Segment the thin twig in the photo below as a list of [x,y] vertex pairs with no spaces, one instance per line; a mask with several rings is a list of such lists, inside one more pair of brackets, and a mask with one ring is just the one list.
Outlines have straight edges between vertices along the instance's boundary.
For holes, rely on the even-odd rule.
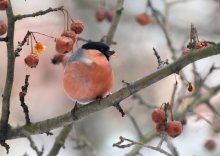
[[142,96],[136,93],[137,94],[133,94],[133,97],[132,95],[131,99],[136,100],[137,100],[140,105],[143,105],[150,109],[152,109],[156,108],[156,106],[149,103],[144,100]]
[[124,0],[117,0],[117,6],[116,4],[117,8],[116,11],[116,15],[113,17],[111,25],[108,32],[106,36],[106,41],[104,42],[108,45],[111,45],[113,39],[118,25],[120,20],[120,19],[123,9]]
[[168,32],[166,26],[165,28],[165,24],[161,22],[158,15],[162,15],[160,14],[158,14],[158,10],[156,10],[153,6],[151,2],[151,0],[148,0],[148,7],[151,9],[152,13],[158,24],[161,28],[165,36],[167,43],[168,46],[172,54],[173,60],[176,60],[177,58],[176,54],[176,50],[173,46],[172,42],[170,38],[170,36]]
[[157,69],[160,69],[166,65],[170,64],[169,63],[167,58],[165,61],[161,60],[161,58],[156,49],[154,48],[153,47],[154,54],[156,57],[158,62],[158,66]]
[[53,8],[49,8],[45,10],[41,10],[37,12],[29,14],[18,15],[17,14],[14,18],[15,21],[24,19],[25,18],[32,17],[41,16],[51,12],[62,11],[64,9],[63,6],[59,6],[61,7]]
[[19,53],[22,49],[22,48],[26,42],[27,42],[29,37],[31,34],[30,30],[29,32],[28,30],[24,38],[21,42],[18,42],[18,45],[16,49],[15,50],[15,55],[16,57],[20,56]]
[[[167,156],[173,156],[173,155],[164,150],[160,148],[148,145],[146,145],[142,143],[134,141],[130,139],[125,138],[121,136],[119,137],[120,141],[118,142],[113,144],[113,147],[124,148],[125,148],[135,145],[140,145],[142,147],[148,148],[159,152]],[[129,142],[127,144],[123,144],[123,145],[121,144],[125,142]]]
[[52,148],[47,156],[56,156],[59,152],[61,147],[65,147],[64,146],[65,141],[69,134],[72,129],[72,124],[70,124],[64,127],[56,138],[56,139],[55,143],[54,143]]
[[42,156],[44,152],[44,146],[42,146],[41,150],[39,150],[32,138],[30,136],[26,138],[28,139],[30,143],[30,147],[36,152],[37,156]]
[[26,75],[25,78],[25,83],[21,88],[22,90],[19,94],[21,105],[22,108],[25,115],[26,124],[30,124],[31,123],[30,120],[28,107],[25,103],[25,97],[27,93],[27,91],[29,84],[28,80],[29,80],[30,75]]
[[140,128],[137,123],[137,122],[133,116],[127,111],[126,114],[130,119],[134,127],[137,132],[139,139],[142,140],[144,135],[143,134],[140,129]]

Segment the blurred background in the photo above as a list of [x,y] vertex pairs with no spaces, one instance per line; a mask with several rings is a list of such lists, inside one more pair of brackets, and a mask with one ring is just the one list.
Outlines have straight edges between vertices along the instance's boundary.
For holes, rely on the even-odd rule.
[[[172,62],[170,50],[167,46],[166,40],[163,33],[155,20],[151,15],[150,10],[146,10],[146,0],[137,0],[133,1],[125,0],[123,13],[114,38],[117,43],[111,47],[117,52],[116,57],[112,57],[111,62],[115,75],[115,83],[112,93],[125,85],[120,81],[132,82],[137,80],[156,71],[158,66],[156,58],[153,53],[152,47],[156,48],[163,60],[167,59]],[[36,35],[37,40],[43,42],[47,47],[46,51],[40,56],[40,61],[37,68],[31,69],[26,66],[23,59],[31,52],[30,46],[24,46],[21,52],[21,56],[16,59],[16,63],[14,84],[11,99],[11,104],[10,125],[15,126],[25,124],[24,114],[20,106],[19,95],[21,87],[24,83],[25,75],[30,74],[30,83],[25,101],[29,108],[31,121],[36,122],[57,116],[69,111],[73,108],[74,104],[64,93],[62,85],[63,68],[62,65],[55,65],[51,64],[51,59],[56,52],[54,40],[40,35]],[[132,150],[132,147],[123,149],[112,147],[112,144],[118,141],[119,136],[123,136],[130,139],[138,140],[136,131],[131,121],[128,117],[121,117],[120,113],[114,108],[110,108],[93,114],[81,120],[76,124],[65,144],[66,149],[61,149],[59,156],[88,156],[96,154],[98,156],[122,156]],[[179,0],[154,0],[153,4],[155,8],[161,11],[167,19],[167,28],[174,47],[180,49],[176,56],[181,57],[181,49],[186,43],[189,36],[191,23],[195,25],[200,39],[216,42],[220,42],[220,10],[219,1],[211,0],[181,0],[177,3],[167,4]],[[13,8],[15,14],[26,14],[46,9],[50,7],[57,7],[63,5],[69,12],[73,19],[79,19],[83,21],[86,26],[80,37],[97,41],[107,34],[110,25],[109,21],[97,22],[95,18],[95,11],[100,5],[100,0],[49,0],[45,1],[27,0],[11,0]],[[211,152],[204,148],[205,141],[211,138],[215,140],[218,148],[220,143],[220,134],[212,132],[212,127],[203,120],[199,120],[194,116],[189,116],[183,132],[180,136],[172,140],[178,151],[181,156],[220,156],[220,147]],[[16,23],[15,32],[15,48],[19,42],[23,39],[28,30],[44,33],[51,36],[58,37],[63,32],[64,26],[64,20],[62,12],[53,12],[43,16],[39,16],[34,18],[27,18]],[[141,97],[149,103],[155,106],[159,106],[164,102],[169,102],[175,80],[174,75],[172,75],[145,89],[138,93]],[[140,104],[134,100],[129,98],[120,103],[124,110],[130,110],[144,134],[152,130],[155,126],[151,119],[151,114],[152,110]],[[31,156],[37,155],[30,147],[27,139],[22,138],[14,140],[6,141],[10,146],[10,152],[8,156],[22,156],[26,153]],[[51,148],[57,134],[59,133],[60,129],[56,129],[53,136],[46,136],[46,134],[33,136],[33,138],[39,148],[44,145],[46,155]],[[196,62],[196,65],[201,75],[205,75],[213,64],[220,66],[220,56],[214,56]],[[6,45],[2,41],[0,44],[1,53],[0,62],[0,91],[3,92],[6,72]],[[146,11],[151,16],[151,22],[146,26],[141,26],[135,20],[136,15]],[[90,144],[90,148],[78,149],[74,149],[76,143],[73,139],[78,137],[84,138]],[[209,86],[214,86],[219,84],[220,71],[215,71],[207,80]],[[140,152],[144,155],[159,156],[164,154],[147,149],[142,149]],[[197,110],[209,119],[212,119],[212,114],[206,107],[202,107]],[[218,94],[211,101],[219,111],[220,109],[220,95]],[[191,72],[191,66],[189,65],[183,70],[186,74],[189,81],[193,79]],[[116,0],[106,1],[106,8],[113,9],[116,7]],[[158,144],[160,138],[156,138],[147,144],[154,146]],[[4,11],[0,11],[0,19],[6,21],[7,19]],[[1,146],[0,151],[0,156],[6,156],[5,150]],[[163,148],[166,149],[166,143]]]

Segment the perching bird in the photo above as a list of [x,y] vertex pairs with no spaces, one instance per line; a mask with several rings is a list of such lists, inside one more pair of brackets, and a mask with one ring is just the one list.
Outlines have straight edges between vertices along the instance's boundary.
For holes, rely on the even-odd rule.
[[72,99],[82,104],[84,104],[106,95],[111,89],[113,85],[113,72],[111,66],[109,62],[109,57],[115,53],[115,52],[110,49],[108,45],[100,42],[88,42],[80,48],[75,51],[73,51],[67,62],[65,66],[64,73],[63,83],[66,94]]

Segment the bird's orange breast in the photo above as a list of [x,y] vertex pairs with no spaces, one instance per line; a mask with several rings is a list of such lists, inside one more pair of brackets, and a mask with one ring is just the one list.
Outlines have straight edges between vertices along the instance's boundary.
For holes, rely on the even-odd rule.
[[113,83],[113,74],[112,69],[108,61],[103,54],[100,53],[93,50],[88,50],[88,54],[90,60],[91,58],[92,63],[88,64],[79,61],[75,61],[71,63],[67,64],[64,73],[63,85],[66,92],[72,99],[79,101],[85,102],[93,100],[97,98],[97,97],[101,97],[105,95],[109,92],[112,87]]

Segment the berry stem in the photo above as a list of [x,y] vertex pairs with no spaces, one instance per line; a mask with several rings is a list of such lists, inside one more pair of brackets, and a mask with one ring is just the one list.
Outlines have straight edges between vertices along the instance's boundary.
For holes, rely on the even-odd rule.
[[43,33],[37,32],[30,32],[33,34],[39,34],[50,38],[54,39],[55,37],[47,35]]

